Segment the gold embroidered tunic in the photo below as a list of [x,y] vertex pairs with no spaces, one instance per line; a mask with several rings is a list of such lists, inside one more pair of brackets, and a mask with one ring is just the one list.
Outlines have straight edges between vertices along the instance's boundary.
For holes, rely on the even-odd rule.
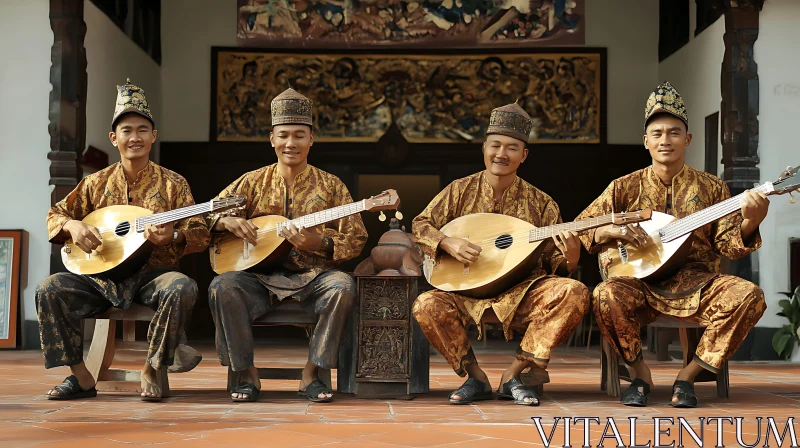
[[[726,184],[715,176],[685,165],[683,169],[674,177],[670,186],[665,186],[656,174],[651,166],[614,180],[598,198],[578,216],[577,220],[598,216],[614,212],[647,208],[682,218],[731,197]],[[683,267],[673,276],[659,283],[643,285],[653,294],[648,294],[648,300],[651,306],[660,312],[678,317],[686,317],[698,311],[701,289],[719,275],[720,254],[732,259],[737,259],[751,253],[761,246],[760,234],[756,232],[749,244],[743,243],[741,235],[742,213],[734,213],[715,222],[695,230],[691,250]],[[582,233],[580,237],[589,253],[597,253],[601,248],[594,241],[595,230]]]
[[[495,201],[493,189],[486,179],[485,170],[470,176],[454,181],[435,197],[424,211],[412,221],[412,230],[427,257],[435,259],[439,244],[446,237],[439,229],[454,219],[466,215],[476,213],[496,213],[516,217],[539,227],[561,223],[559,207],[548,195],[527,182],[517,177],[503,194],[500,201]],[[549,274],[554,274],[562,263],[566,263],[564,256],[556,247],[551,238],[541,244],[547,244],[542,256],[528,278],[524,281],[497,297],[482,300],[466,298],[465,306],[473,320],[478,323],[486,309],[491,307],[504,325],[505,332],[509,334],[508,324],[513,316],[516,309],[528,290],[535,281]]]
[[[209,215],[208,224],[211,229],[221,216],[233,216],[249,219],[270,215],[279,215],[292,219],[354,202],[348,190],[338,177],[310,165],[296,176],[292,185],[288,188],[279,171],[276,163],[245,174],[220,192],[219,198],[241,195],[247,198],[245,206],[219,215]],[[367,233],[360,215],[355,214],[325,224],[321,231],[321,236],[331,238],[334,248],[332,256],[322,251],[306,251],[293,249],[282,267],[288,272],[265,276],[259,275],[268,285],[287,290],[297,290],[307,285],[322,272],[359,255],[367,240]]]
[[[60,244],[65,240],[60,234],[67,221],[74,220],[81,220],[91,212],[111,205],[133,205],[145,208],[156,213],[164,212],[195,204],[188,184],[184,178],[176,173],[151,162],[138,174],[132,185],[128,183],[120,161],[81,180],[74,190],[49,210],[47,218],[49,241]],[[184,219],[175,223],[174,228],[184,234],[185,242],[180,245],[174,242],[168,245],[155,247],[145,267],[155,270],[178,270],[181,256],[206,249],[210,240],[210,232],[201,216]]]

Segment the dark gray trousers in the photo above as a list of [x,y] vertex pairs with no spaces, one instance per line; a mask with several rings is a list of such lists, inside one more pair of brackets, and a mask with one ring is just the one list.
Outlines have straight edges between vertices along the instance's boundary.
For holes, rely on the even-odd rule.
[[[274,310],[279,302],[266,284],[262,282],[256,274],[238,271],[226,273],[216,277],[209,286],[209,304],[216,327],[215,339],[219,357],[222,365],[231,367],[233,371],[243,371],[254,365],[254,347],[252,331],[252,322]],[[329,369],[337,367],[339,342],[355,300],[356,288],[354,279],[344,272],[331,270],[322,273],[295,295],[303,305],[313,307],[318,320],[310,342],[308,360],[318,367]]]

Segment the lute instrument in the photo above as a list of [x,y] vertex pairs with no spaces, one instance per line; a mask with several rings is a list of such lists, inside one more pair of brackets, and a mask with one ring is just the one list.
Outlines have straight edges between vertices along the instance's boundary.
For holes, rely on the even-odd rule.
[[146,225],[160,225],[207,213],[223,211],[240,206],[246,199],[243,195],[229,198],[218,199],[165,212],[154,214],[151,210],[131,205],[113,205],[95,210],[82,219],[83,223],[96,227],[102,238],[102,244],[89,254],[85,252],[68,239],[61,251],[63,265],[72,273],[97,276],[113,280],[125,278],[140,269],[148,260],[155,246],[144,237]]
[[429,283],[436,288],[445,291],[456,292],[466,296],[480,299],[494,297],[514,286],[530,275],[545,246],[542,242],[564,230],[581,231],[612,224],[622,225],[644,221],[650,218],[650,209],[630,212],[611,214],[599,217],[538,228],[521,219],[505,215],[492,213],[478,213],[462,216],[451,221],[439,230],[448,237],[463,238],[481,247],[481,251],[477,261],[470,264],[465,264],[457,260],[442,250],[438,253],[433,268],[425,274]]
[[[649,237],[647,243],[639,247],[619,242],[606,243],[597,256],[601,274],[604,280],[612,277],[629,276],[652,282],[662,280],[673,274],[684,264],[691,247],[691,238],[694,231],[733,213],[741,210],[742,193],[680,219],[662,212],[653,212],[652,220],[639,224]],[[796,177],[800,167],[788,167],[775,182],[767,182],[750,190],[768,195],[781,195],[800,190],[800,178]]]
[[281,215],[267,215],[247,220],[258,228],[256,246],[228,232],[212,242],[209,252],[212,269],[218,274],[234,271],[266,272],[284,260],[292,245],[280,235],[282,229],[288,229],[291,223],[297,228],[308,228],[316,226],[365,211],[378,211],[396,209],[399,205],[399,198],[395,190],[390,189],[370,198],[310,214],[291,220]]

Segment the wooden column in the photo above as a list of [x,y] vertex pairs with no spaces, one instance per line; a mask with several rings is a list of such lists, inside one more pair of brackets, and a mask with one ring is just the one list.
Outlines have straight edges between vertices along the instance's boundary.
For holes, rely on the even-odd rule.
[[[724,168],[723,180],[728,184],[732,195],[737,195],[760,181],[758,146],[759,83],[756,63],[754,59],[754,43],[758,37],[759,25],[759,13],[763,5],[763,0],[721,0],[723,4],[726,28],[724,36],[725,50],[721,74],[721,86],[722,100],[721,105],[723,162]],[[749,256],[728,264],[728,273],[757,282],[757,274],[753,270],[751,257]]]
[[[52,85],[50,96],[49,118],[50,150],[47,157],[51,161],[49,185],[55,186],[51,196],[51,205],[62,199],[75,187],[82,176],[80,157],[85,147],[87,83],[87,63],[84,42],[86,27],[84,20],[84,0],[50,0],[50,10],[49,17],[54,36],[54,41],[51,51],[51,60],[50,81]],[[58,251],[60,246],[52,246],[50,272],[64,271]]]

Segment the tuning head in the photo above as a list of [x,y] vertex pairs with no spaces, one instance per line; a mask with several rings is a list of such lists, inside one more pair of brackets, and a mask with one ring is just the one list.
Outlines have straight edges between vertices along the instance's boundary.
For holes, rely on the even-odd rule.
[[766,194],[771,194],[778,195],[790,193],[796,191],[800,191],[800,176],[797,175],[800,170],[800,166],[794,167],[789,166],[786,170],[782,172],[779,178],[771,184],[773,190]]
[[390,189],[364,200],[365,204],[365,210],[370,211],[377,211],[395,209],[399,207],[400,200],[396,190]]
[[645,221],[651,219],[652,213],[651,209],[648,208],[631,212],[613,213],[611,217],[612,224],[617,225],[622,225],[640,222]]
[[246,196],[230,196],[232,197],[220,198],[212,200],[212,211],[218,212],[227,210],[241,206],[246,202]]

